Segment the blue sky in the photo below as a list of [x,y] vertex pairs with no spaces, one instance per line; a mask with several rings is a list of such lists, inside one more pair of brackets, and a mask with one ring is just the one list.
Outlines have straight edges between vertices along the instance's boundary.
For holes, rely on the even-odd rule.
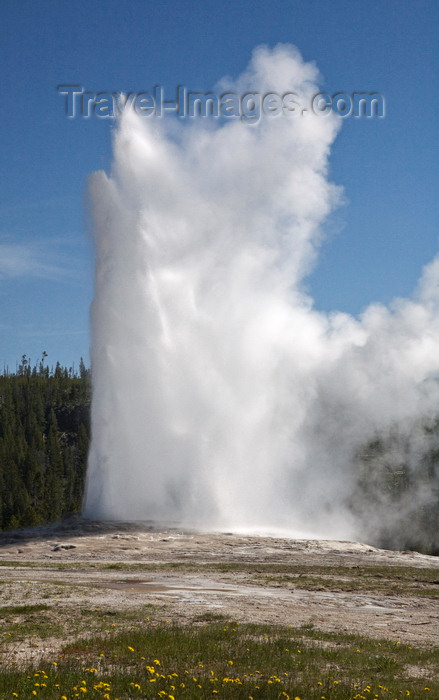
[[319,310],[339,309],[357,315],[372,301],[390,302],[394,297],[411,295],[423,267],[438,251],[438,101],[437,97],[439,6],[436,2],[368,1],[273,0],[269,2],[195,0],[62,2],[43,0],[38,2],[2,0],[0,11],[2,98],[0,103],[1,145],[0,236],[0,369],[6,363],[12,371],[23,352],[36,361],[45,349],[49,355],[49,363],[78,364],[80,356],[89,361],[89,307],[93,292],[93,249],[88,230],[85,202],[87,175],[110,165],[112,120],[66,118],[63,97],[56,91],[59,84],[78,84],[90,91],[149,91],[159,83],[171,97],[180,83],[190,90],[210,91],[224,75],[236,76],[245,69],[255,45],[283,42],[297,45],[306,61],[315,61],[322,75],[321,89],[331,94],[338,92],[379,91],[386,100],[385,119],[345,119],[331,154],[331,180],[344,187],[346,203],[332,216],[318,265],[306,284]]

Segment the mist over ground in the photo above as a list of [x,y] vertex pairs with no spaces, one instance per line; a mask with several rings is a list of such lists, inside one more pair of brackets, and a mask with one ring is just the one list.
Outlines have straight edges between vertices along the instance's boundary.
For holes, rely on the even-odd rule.
[[[316,311],[306,289],[306,278],[316,264],[328,217],[343,200],[342,188],[329,180],[328,169],[331,148],[343,120],[334,115],[266,116],[254,124],[239,120],[187,120],[145,119],[130,111],[123,114],[114,137],[114,160],[111,174],[95,173],[90,182],[96,252],[95,296],[92,307],[92,362],[93,384],[92,431],[85,510],[88,518],[177,522],[204,528],[360,540],[397,547],[437,548],[437,478],[439,383],[439,258],[424,269],[412,299],[396,299],[389,308],[372,303],[358,319],[335,310],[329,314]],[[289,45],[255,48],[249,67],[235,80],[222,81],[229,92],[295,92],[307,100],[319,91],[317,69]]]

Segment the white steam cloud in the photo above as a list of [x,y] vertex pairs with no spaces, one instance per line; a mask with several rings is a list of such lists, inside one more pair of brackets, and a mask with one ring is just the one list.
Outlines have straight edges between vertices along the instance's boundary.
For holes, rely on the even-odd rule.
[[[115,136],[112,174],[96,173],[90,183],[97,255],[95,297],[92,308],[92,365],[93,381],[92,436],[84,514],[92,518],[155,520],[217,528],[364,539],[370,532],[368,510],[358,501],[358,454],[375,435],[413,432],[422,421],[433,421],[439,405],[437,374],[439,370],[439,259],[425,268],[414,300],[398,300],[389,308],[372,304],[358,321],[345,313],[318,314],[300,285],[314,264],[322,236],[322,224],[341,199],[341,190],[327,180],[328,158],[341,121],[334,116],[266,117],[252,126],[237,119],[207,124],[143,119],[131,112],[123,116]],[[305,97],[318,93],[316,67],[304,62],[294,47],[256,48],[248,69],[226,88],[239,92],[295,92]],[[414,497],[427,504],[430,494],[419,488]],[[409,468],[416,469],[416,451],[412,449]]]

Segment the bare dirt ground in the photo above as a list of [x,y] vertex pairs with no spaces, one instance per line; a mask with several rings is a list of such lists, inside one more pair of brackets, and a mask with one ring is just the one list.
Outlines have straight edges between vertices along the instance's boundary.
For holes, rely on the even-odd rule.
[[[104,616],[115,610],[134,613],[154,605],[154,619],[185,623],[218,614],[239,622],[264,622],[296,626],[309,624],[324,631],[344,631],[420,645],[439,645],[439,558],[412,552],[387,551],[352,542],[316,540],[297,540],[215,533],[204,533],[132,523],[99,523],[73,518],[57,526],[0,534],[0,612],[10,610],[12,614],[0,620],[0,648],[4,658],[32,659],[51,654],[85,628],[79,623],[86,610]],[[12,644],[7,639],[7,624],[14,621],[14,606],[35,605],[45,603],[61,625],[61,632],[45,638],[23,637]]]

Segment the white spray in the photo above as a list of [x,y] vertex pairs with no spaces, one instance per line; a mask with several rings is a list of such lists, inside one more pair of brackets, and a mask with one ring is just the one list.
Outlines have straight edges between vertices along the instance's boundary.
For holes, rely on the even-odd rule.
[[[322,224],[340,200],[341,191],[327,180],[328,157],[340,123],[335,116],[266,117],[251,125],[238,119],[205,125],[199,120],[176,127],[175,121],[141,119],[131,111],[122,118],[115,137],[112,175],[97,172],[90,183],[97,255],[95,297],[92,307],[92,365],[93,381],[92,436],[85,507],[88,518],[180,522],[201,527],[335,537],[361,537],[355,515],[347,506],[356,482],[354,458],[361,446],[377,432],[435,415],[439,397],[435,376],[439,369],[439,260],[426,267],[414,300],[396,301],[390,309],[373,304],[359,321],[343,313],[317,314],[301,285],[314,264],[322,236]],[[295,92],[305,98],[317,93],[317,71],[292,47],[281,46],[256,49],[247,71],[229,88],[239,92]]]

